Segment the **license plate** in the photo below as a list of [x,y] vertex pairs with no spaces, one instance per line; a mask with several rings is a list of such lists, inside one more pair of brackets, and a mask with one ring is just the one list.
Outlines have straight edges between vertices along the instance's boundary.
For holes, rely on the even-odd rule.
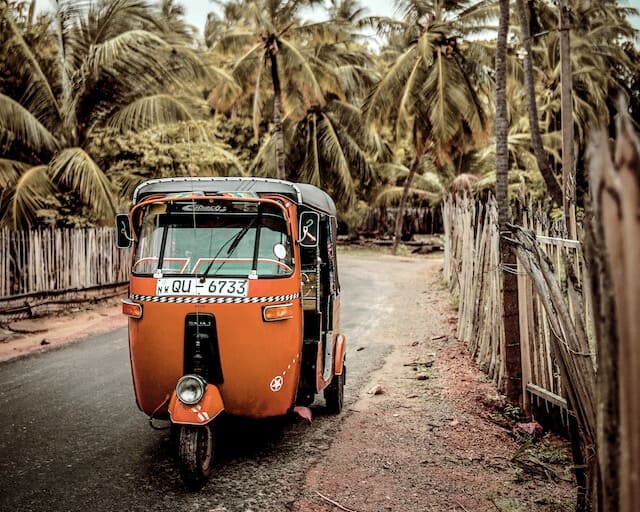
[[248,290],[248,281],[241,279],[229,279],[207,278],[205,279],[195,278],[162,278],[157,280],[156,293],[157,296],[210,296],[233,297],[246,297]]

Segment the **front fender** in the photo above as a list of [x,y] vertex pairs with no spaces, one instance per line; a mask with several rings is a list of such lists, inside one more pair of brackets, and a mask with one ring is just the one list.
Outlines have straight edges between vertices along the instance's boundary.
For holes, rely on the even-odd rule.
[[334,372],[336,375],[340,375],[343,373],[346,350],[346,337],[340,333],[337,338],[335,352]]
[[198,425],[204,425],[208,423],[218,416],[224,410],[224,406],[219,389],[214,385],[208,384],[203,397],[197,404],[191,405],[187,405],[183,403],[178,399],[175,391],[173,392],[168,409],[171,421],[176,424]]

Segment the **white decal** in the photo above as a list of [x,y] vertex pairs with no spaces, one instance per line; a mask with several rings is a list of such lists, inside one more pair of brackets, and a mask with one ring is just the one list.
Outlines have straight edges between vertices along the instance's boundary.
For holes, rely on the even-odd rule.
[[278,376],[274,377],[270,384],[270,388],[272,392],[277,392],[282,388],[283,384],[283,380],[284,380],[282,376],[278,375]]

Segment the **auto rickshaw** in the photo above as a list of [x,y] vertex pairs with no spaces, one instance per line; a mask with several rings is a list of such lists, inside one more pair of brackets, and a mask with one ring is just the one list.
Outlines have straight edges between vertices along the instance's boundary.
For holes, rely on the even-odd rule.
[[345,379],[345,336],[340,333],[340,290],[336,254],[336,212],[334,203],[326,193],[311,185],[270,179],[246,178],[181,177],[146,181],[135,189],[131,211],[116,217],[119,247],[133,247],[129,297],[123,301],[123,313],[129,317],[129,346],[135,396],[139,408],[153,419],[168,419],[177,431],[179,472],[188,488],[199,489],[208,479],[214,454],[215,422],[221,413],[248,418],[264,418],[288,414],[295,406],[309,406],[321,391],[331,414],[341,412]]

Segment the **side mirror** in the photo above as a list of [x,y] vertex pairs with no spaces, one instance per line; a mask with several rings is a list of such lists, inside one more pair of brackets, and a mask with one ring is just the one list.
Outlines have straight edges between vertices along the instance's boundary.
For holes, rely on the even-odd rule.
[[318,247],[319,235],[320,217],[317,212],[305,211],[300,214],[299,223],[299,242],[301,247]]
[[131,247],[132,238],[129,220],[129,216],[126,214],[117,214],[115,219],[116,227],[116,235],[117,237],[116,244],[118,248],[127,248]]

